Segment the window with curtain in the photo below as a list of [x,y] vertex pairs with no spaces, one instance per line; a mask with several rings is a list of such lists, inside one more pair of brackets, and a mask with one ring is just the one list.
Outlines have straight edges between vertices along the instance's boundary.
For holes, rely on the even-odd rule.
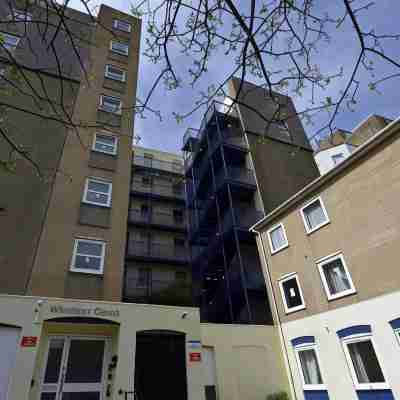
[[352,281],[346,265],[344,261],[343,255],[339,255],[326,259],[318,264],[320,272],[324,287],[328,297],[328,299],[332,299],[344,296],[356,292]]
[[324,385],[317,355],[314,345],[303,348],[299,348],[295,349],[297,353],[298,362],[303,382],[303,389],[323,389]]
[[354,381],[358,389],[385,388],[387,387],[386,381],[372,341],[371,338],[362,338],[362,339],[345,342],[345,348],[347,353],[347,357],[351,368]]
[[288,246],[288,243],[285,230],[283,224],[280,224],[275,227],[271,228],[268,232],[269,241],[272,254]]
[[323,204],[321,198],[317,198],[310,203],[305,206],[301,210],[305,226],[307,233],[310,233],[319,228],[325,225],[329,222],[329,219]]

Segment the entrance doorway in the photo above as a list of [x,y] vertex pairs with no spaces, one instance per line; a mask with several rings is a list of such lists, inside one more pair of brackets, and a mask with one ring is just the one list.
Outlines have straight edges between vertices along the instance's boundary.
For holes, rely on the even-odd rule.
[[182,400],[187,400],[186,350],[185,343],[185,334],[177,332],[167,331],[147,331],[137,333],[136,342],[135,367],[135,386],[136,398],[139,400],[154,400],[163,398],[167,399]]
[[43,372],[41,386],[40,400],[104,400],[104,396],[106,367],[109,358],[108,353],[109,342],[106,338],[66,336],[54,336],[49,338],[46,360]]

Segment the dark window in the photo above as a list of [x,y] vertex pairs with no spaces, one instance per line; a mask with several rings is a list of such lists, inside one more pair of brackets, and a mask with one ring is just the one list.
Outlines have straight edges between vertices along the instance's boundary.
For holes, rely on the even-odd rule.
[[175,221],[178,222],[183,222],[183,210],[178,209],[174,209],[173,212],[173,216]]
[[176,281],[181,282],[185,282],[186,280],[186,272],[176,271],[175,276]]
[[139,268],[138,271],[136,287],[148,287],[150,283],[151,279],[151,269],[143,268]]
[[184,239],[178,238],[174,238],[174,243],[175,247],[183,247],[185,246],[185,242]]
[[142,184],[146,186],[151,186],[153,182],[152,179],[152,177],[148,176],[142,176]]
[[301,307],[303,305],[303,301],[302,298],[298,284],[297,278],[293,277],[284,281],[281,283],[284,295],[284,299],[288,310],[291,310],[297,307]]

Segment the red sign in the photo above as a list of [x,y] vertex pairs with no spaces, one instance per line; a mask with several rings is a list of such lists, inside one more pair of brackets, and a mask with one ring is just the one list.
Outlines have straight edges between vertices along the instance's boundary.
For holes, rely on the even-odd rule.
[[35,347],[37,344],[37,339],[39,339],[35,336],[23,336],[21,342],[21,347]]
[[197,352],[195,353],[189,353],[189,358],[191,362],[201,362],[201,353]]

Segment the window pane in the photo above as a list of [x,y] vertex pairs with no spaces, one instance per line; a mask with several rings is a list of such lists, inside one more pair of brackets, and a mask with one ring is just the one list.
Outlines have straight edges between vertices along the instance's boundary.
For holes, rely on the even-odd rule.
[[95,242],[79,241],[78,243],[77,252],[81,254],[88,255],[97,256],[101,256],[102,252],[103,244],[99,242]]
[[293,308],[299,306],[303,304],[300,293],[296,278],[292,278],[282,283],[283,288],[286,302],[288,309]]
[[54,392],[52,393],[48,392],[44,392],[46,393],[42,393],[40,399],[43,400],[55,400],[56,398],[56,393]]
[[81,269],[94,270],[99,271],[101,267],[101,259],[102,258],[77,255],[75,259],[75,263],[74,267],[77,268]]
[[97,181],[89,180],[88,185],[88,190],[93,191],[99,192],[107,194],[109,193],[110,185],[109,183],[102,183]]
[[62,396],[62,400],[100,400],[100,392],[63,392]]
[[347,275],[344,267],[340,258],[338,258],[327,264],[322,267],[323,271],[328,287],[330,293],[335,294],[351,289],[351,286]]
[[137,287],[147,287],[149,283],[151,276],[151,270],[147,269],[139,269],[138,272]]
[[91,192],[89,191],[86,196],[86,200],[91,202],[100,204],[105,205],[107,205],[109,196],[107,195]]
[[106,135],[102,135],[98,134],[96,136],[96,141],[100,143],[108,145],[113,147],[115,145],[116,139],[117,138],[110,136]]
[[359,342],[347,344],[349,351],[354,368],[359,383],[374,383],[385,382],[382,371],[379,364],[376,354],[371,341],[369,340]]
[[65,383],[96,383],[101,382],[103,369],[104,346],[105,344],[103,340],[71,340],[70,344]]
[[320,225],[325,222],[326,218],[324,214],[323,210],[319,201],[316,201],[308,206],[303,210],[304,212],[309,229],[312,229],[317,226]]
[[314,349],[305,350],[299,351],[299,355],[301,366],[303,373],[305,384],[309,385],[322,384],[322,379],[315,351]]
[[280,248],[286,244],[286,242],[284,232],[282,226],[278,226],[278,227],[271,231],[270,234],[273,250],[279,249]]
[[64,345],[64,339],[51,339],[49,347],[48,357],[44,379],[44,383],[57,383],[59,378],[62,357]]

